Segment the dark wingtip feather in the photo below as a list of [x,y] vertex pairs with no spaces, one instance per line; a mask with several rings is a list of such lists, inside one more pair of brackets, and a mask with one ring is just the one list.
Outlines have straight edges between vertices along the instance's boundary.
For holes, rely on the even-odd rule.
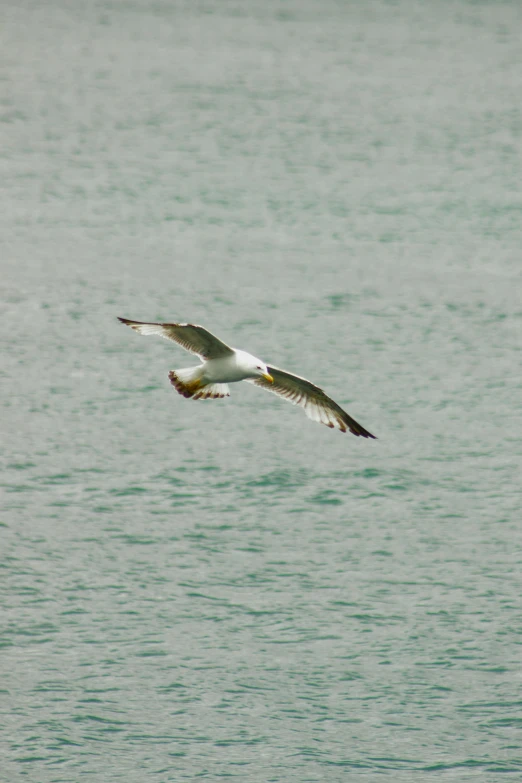
[[361,436],[365,438],[376,439],[378,438],[363,428],[361,426],[361,430],[357,431],[351,430],[351,432],[357,436]]
[[378,438],[372,434],[359,424],[353,420],[349,423],[345,422],[348,423],[349,431],[357,437],[361,436],[365,438],[376,439]]

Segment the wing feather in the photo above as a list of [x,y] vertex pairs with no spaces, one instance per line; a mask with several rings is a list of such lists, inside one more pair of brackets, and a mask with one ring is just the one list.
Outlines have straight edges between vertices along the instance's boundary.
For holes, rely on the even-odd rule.
[[190,352],[197,355],[204,360],[216,359],[233,354],[235,351],[201,326],[194,324],[172,323],[151,323],[135,321],[119,317],[119,320],[141,334],[146,335],[157,335],[175,342]]
[[336,427],[343,432],[349,431],[357,436],[375,439],[373,435],[351,417],[320,388],[306,379],[272,366],[268,366],[268,372],[274,379],[272,383],[263,378],[253,379],[251,382],[290,401],[302,407],[309,418],[332,428]]

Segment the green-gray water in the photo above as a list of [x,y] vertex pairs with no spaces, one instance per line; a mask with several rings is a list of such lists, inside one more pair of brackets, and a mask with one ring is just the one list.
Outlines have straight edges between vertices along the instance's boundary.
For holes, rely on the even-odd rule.
[[[333,0],[101,2],[5,0],[1,7],[0,198],[3,465],[1,702],[2,783],[217,780],[302,782],[517,780],[522,775],[521,567],[522,83],[520,2],[337,2]],[[116,315],[143,320],[190,320],[202,323],[227,341],[318,382],[379,440],[367,441],[319,427],[287,403],[246,384],[233,387],[230,401],[185,401],[168,385],[167,370],[192,364],[191,356],[162,340],[137,336],[117,322]]]

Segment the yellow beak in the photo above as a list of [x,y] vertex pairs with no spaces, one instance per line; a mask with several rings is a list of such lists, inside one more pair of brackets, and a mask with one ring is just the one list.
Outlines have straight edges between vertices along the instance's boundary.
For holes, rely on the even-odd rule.
[[267,373],[262,376],[267,382],[273,383],[274,381],[273,377],[269,374]]

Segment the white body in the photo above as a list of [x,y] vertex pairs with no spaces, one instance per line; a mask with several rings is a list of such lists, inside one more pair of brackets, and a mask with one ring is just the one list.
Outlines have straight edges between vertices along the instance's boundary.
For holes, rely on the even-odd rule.
[[200,380],[210,383],[230,383],[237,382],[251,378],[258,378],[260,374],[269,372],[263,362],[247,352],[235,349],[235,353],[233,357],[228,356],[221,359],[215,359],[206,362],[200,366],[201,373]]

